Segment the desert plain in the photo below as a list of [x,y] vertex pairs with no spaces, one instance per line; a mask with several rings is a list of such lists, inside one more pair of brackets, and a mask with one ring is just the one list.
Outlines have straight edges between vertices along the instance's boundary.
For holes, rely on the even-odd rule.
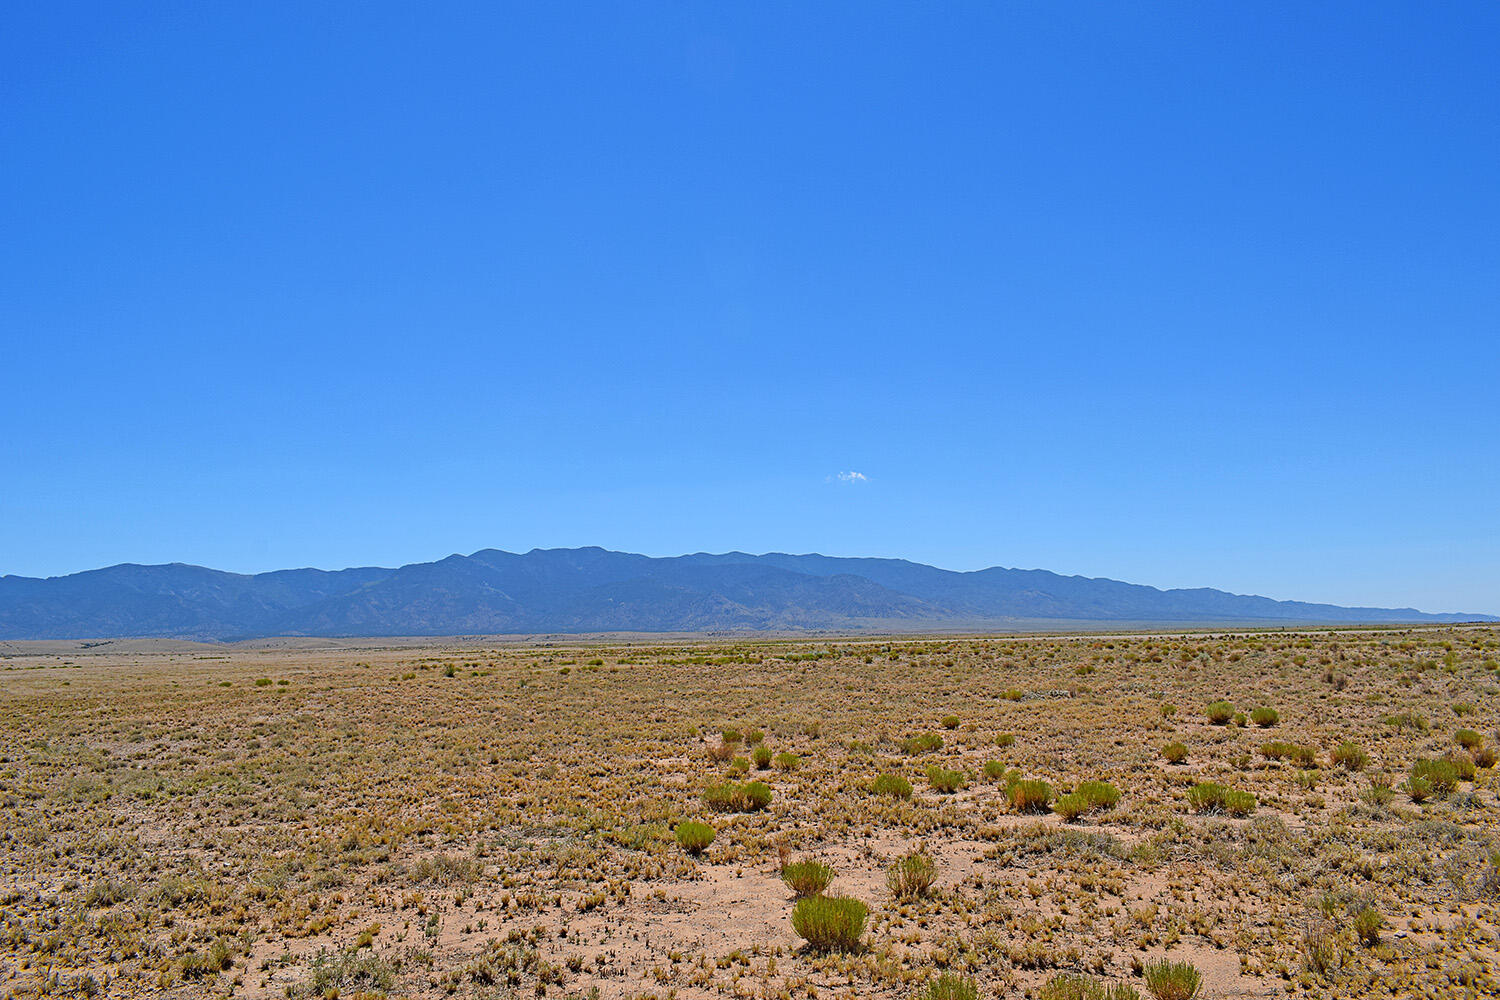
[[1480,997],[1500,992],[1500,810],[1494,766],[1500,739],[1500,629],[1480,627],[933,638],[434,640],[341,644],[12,644],[0,650],[0,992],[5,997],[618,997],[645,1000],[1029,997]]

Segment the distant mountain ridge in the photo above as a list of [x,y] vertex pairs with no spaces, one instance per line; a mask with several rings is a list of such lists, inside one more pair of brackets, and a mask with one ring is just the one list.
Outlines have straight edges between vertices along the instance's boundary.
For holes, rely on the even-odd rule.
[[902,560],[736,552],[657,558],[590,547],[511,553],[492,549],[394,568],[302,569],[243,575],[183,564],[121,565],[54,578],[0,577],[0,640],[139,637],[236,639],[271,636],[367,636],[541,633],[847,630],[1006,627],[1046,620],[1130,623],[1429,623],[1500,620],[1480,614],[1428,614],[1413,609],[1352,608],[1238,595],[1208,588],[1168,590],[1110,580],[997,567],[960,573]]

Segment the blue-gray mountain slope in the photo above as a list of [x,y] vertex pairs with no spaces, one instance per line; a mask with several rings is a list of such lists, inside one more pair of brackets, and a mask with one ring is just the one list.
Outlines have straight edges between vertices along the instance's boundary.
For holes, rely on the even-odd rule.
[[146,566],[127,564],[55,578],[0,577],[0,639],[167,637],[230,639],[275,635],[350,636],[629,631],[671,631],[1011,627],[1017,620],[1131,623],[1380,623],[1497,620],[1478,614],[1428,614],[1411,609],[1351,608],[1236,595],[1212,589],[1164,590],[1110,580],[1063,576],[1045,571],[996,568],[961,573],[896,559],[837,558],[814,555],[725,553],[656,558],[592,548],[510,553],[492,549],[394,569],[296,570],[244,575],[180,564]]

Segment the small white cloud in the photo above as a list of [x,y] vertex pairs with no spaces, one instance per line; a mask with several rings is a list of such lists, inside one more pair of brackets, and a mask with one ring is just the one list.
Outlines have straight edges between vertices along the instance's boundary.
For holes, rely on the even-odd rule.
[[868,483],[868,478],[863,472],[851,471],[839,471],[835,477],[838,482],[848,484]]

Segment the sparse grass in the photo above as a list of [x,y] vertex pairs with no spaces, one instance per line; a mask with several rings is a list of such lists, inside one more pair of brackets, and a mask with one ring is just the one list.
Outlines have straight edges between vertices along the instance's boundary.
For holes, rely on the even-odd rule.
[[[266,997],[550,997],[789,996],[794,1000],[924,996],[941,972],[991,998],[1140,989],[1145,959],[1218,956],[1230,995],[1500,995],[1500,858],[1492,748],[1500,720],[1499,633],[1468,627],[1345,632],[872,640],[579,643],[576,647],[450,643],[351,650],[216,648],[211,657],[180,651],[36,653],[0,648],[0,872],[0,962],[16,1000],[57,996]],[[784,924],[794,893],[881,885],[892,889],[866,917],[850,957],[756,940],[756,928]],[[1278,709],[1277,735],[1211,725],[1196,707],[1220,701]],[[958,795],[927,790],[927,765],[973,778]],[[839,868],[836,882],[779,880],[807,859]],[[914,850],[926,858],[894,873],[892,860]],[[1108,801],[1107,825],[1077,825]],[[1027,779],[1068,792],[1030,797]]]

